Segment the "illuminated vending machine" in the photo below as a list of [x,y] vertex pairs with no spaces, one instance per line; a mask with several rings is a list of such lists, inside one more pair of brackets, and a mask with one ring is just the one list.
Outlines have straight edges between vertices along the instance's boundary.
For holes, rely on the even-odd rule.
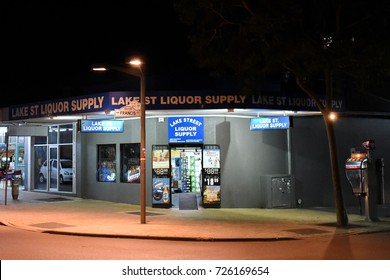
[[169,161],[169,150],[167,145],[152,145],[152,184],[153,182],[152,191],[152,206],[162,208],[170,208],[172,205],[170,182]]
[[365,212],[366,221],[378,221],[377,212],[377,207],[376,178],[375,169],[370,155],[370,151],[375,149],[375,140],[367,140],[362,143],[362,147],[364,148],[365,152],[359,152],[355,151],[351,152],[351,157],[346,160],[346,166],[345,166],[347,178],[352,188],[352,193],[359,198],[360,213],[362,214],[361,197],[364,197],[365,207],[364,206]]
[[220,154],[220,149],[219,145],[204,145],[203,152],[203,183],[201,195],[202,197],[202,206],[206,208],[221,208],[221,185]]
[[345,168],[346,176],[352,188],[353,195],[362,196],[366,196],[367,173],[367,169],[368,159],[367,153],[357,152],[352,152],[351,157],[346,160]]

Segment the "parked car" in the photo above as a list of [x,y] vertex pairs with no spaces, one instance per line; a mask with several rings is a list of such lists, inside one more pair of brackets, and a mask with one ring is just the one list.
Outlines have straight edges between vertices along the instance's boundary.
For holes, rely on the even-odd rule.
[[[71,182],[72,180],[72,161],[69,159],[60,159],[59,169],[59,173],[58,170],[58,163],[57,159],[52,159],[49,163],[50,172],[51,176],[51,179],[55,179],[57,178],[57,174],[59,174],[59,180],[60,184],[62,184],[66,182]],[[46,160],[41,167],[40,169],[39,178],[39,183],[43,183],[47,180],[48,176],[48,164]]]

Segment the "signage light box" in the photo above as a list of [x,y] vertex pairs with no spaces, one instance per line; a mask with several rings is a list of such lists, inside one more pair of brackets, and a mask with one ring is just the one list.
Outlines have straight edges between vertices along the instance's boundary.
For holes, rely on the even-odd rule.
[[203,117],[168,117],[168,143],[204,143],[204,121]]
[[123,133],[124,131],[124,124],[123,120],[80,120],[79,123],[79,131],[85,133]]
[[263,130],[287,129],[291,127],[291,125],[290,116],[273,116],[271,117],[252,118],[250,121],[250,131]]

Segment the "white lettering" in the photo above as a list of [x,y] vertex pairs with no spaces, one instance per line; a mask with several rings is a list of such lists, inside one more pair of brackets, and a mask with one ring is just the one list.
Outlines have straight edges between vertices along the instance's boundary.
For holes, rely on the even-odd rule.
[[197,132],[175,132],[175,137],[185,136],[189,137],[193,137],[197,135]]

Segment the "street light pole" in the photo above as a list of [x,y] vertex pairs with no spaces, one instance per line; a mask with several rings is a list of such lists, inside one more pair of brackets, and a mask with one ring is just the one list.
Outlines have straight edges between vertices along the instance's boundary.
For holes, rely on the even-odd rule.
[[[131,69],[113,66],[108,67],[114,70],[138,77],[140,78],[140,111],[140,132],[141,136],[140,143],[140,224],[146,224],[146,167],[146,129],[145,106],[145,86],[146,88],[145,76],[142,67],[142,61],[138,59],[132,59],[129,63],[131,66],[136,67],[139,71],[135,71]],[[96,71],[105,71],[108,69],[104,67],[94,67],[93,70]]]
[[140,73],[140,100],[141,106],[140,127],[141,131],[140,150],[140,167],[141,171],[140,178],[140,223],[145,225],[146,221],[146,167],[145,169],[146,163],[146,130],[145,107],[145,86],[146,88],[145,78],[142,67],[142,62],[138,60],[131,60],[130,64],[135,66],[139,69]]

